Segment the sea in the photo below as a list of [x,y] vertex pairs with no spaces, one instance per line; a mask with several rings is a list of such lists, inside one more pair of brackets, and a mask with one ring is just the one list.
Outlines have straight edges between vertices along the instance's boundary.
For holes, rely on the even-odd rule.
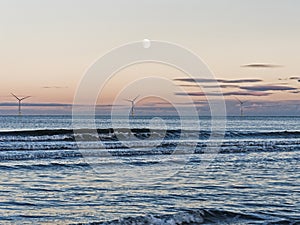
[[[300,117],[252,117],[244,116],[221,118],[202,117],[181,118],[174,116],[153,117],[149,116],[138,116],[131,118],[111,118],[107,116],[97,116],[93,118],[83,116],[75,120],[70,116],[0,116],[0,224],[151,224],[155,225],[200,224],[300,224]],[[213,122],[217,122],[218,126],[213,127]],[[224,131],[220,126],[226,125]]]

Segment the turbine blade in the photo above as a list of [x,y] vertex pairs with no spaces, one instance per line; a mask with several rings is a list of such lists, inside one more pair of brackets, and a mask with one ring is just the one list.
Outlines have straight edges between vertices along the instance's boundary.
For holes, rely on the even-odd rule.
[[21,101],[21,99],[20,99],[15,95],[12,93],[10,94],[15,97],[17,100]]
[[32,96],[28,96],[21,98],[20,101],[24,100],[31,97]]
[[123,99],[124,101],[133,102],[132,100],[127,99]]
[[132,101],[134,102],[140,95],[139,95],[135,97]]
[[233,97],[239,102],[241,103],[239,104],[243,104],[243,103],[240,99],[235,96]]

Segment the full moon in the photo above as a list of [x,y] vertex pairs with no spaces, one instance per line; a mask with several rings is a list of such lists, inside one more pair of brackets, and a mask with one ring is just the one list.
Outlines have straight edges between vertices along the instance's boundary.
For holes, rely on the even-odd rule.
[[144,39],[143,42],[143,47],[146,48],[150,48],[151,44],[150,40],[148,39]]

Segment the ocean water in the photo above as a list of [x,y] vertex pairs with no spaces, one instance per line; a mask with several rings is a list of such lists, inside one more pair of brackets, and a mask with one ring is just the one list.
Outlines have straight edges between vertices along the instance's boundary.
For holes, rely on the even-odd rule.
[[210,149],[211,121],[209,117],[179,119],[175,117],[163,117],[159,119],[148,117],[136,117],[128,122],[126,118],[118,118],[112,122],[109,117],[103,116],[96,117],[95,121],[83,117],[73,125],[71,116],[0,116],[0,224],[179,224],[300,224],[300,117],[227,117],[224,137],[217,131],[219,139],[217,144]]

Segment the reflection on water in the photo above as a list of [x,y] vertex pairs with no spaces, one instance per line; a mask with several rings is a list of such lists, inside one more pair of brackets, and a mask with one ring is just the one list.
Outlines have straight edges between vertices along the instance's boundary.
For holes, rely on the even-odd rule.
[[[299,186],[300,175],[299,166],[299,152],[273,153],[228,154],[219,155],[212,165],[204,172],[199,172],[197,162],[193,163],[189,170],[179,171],[176,176],[153,184],[141,185],[130,180],[121,184],[114,182],[110,173],[95,173],[95,170],[82,159],[54,160],[40,160],[21,162],[10,162],[1,164],[1,181],[0,201],[1,221],[32,221],[32,223],[58,221],[65,223],[85,222],[109,220],[121,217],[149,214],[163,214],[174,213],[188,209],[216,209],[249,215],[253,214],[271,220],[275,218],[286,219],[293,221],[299,220],[299,201],[300,197]],[[171,163],[167,169],[172,170]]]
[[[226,224],[265,224],[269,222],[275,224],[295,224],[300,221],[300,155],[300,118],[284,117],[263,118],[259,117],[236,117],[228,118],[225,139],[217,156],[207,168],[203,169],[202,164],[210,159],[210,155],[203,152],[209,135],[210,121],[207,117],[200,119],[201,131],[195,131],[193,118],[188,119],[187,127],[181,127],[178,118],[172,117],[164,118],[167,129],[163,142],[159,132],[155,133],[154,139],[147,139],[147,127],[151,118],[142,117],[132,121],[139,141],[126,140],[126,132],[118,129],[119,135],[123,135],[126,143],[120,143],[110,131],[111,123],[107,117],[97,117],[96,124],[100,130],[105,148],[92,138],[88,130],[84,134],[89,140],[81,140],[85,149],[79,151],[73,134],[71,117],[63,116],[25,116],[21,118],[10,116],[2,116],[0,120],[0,224],[37,224],[42,223],[55,224],[84,223],[96,221],[105,221],[132,216],[126,221],[132,224],[138,221],[142,224],[151,221],[176,221],[194,224],[198,221],[214,222],[226,220]],[[196,144],[195,154],[169,155],[179,143],[183,151]],[[92,126],[91,121],[82,120],[80,127],[85,128]],[[121,118],[116,124],[122,129],[125,123]],[[177,137],[184,133],[183,139],[179,141]]]

